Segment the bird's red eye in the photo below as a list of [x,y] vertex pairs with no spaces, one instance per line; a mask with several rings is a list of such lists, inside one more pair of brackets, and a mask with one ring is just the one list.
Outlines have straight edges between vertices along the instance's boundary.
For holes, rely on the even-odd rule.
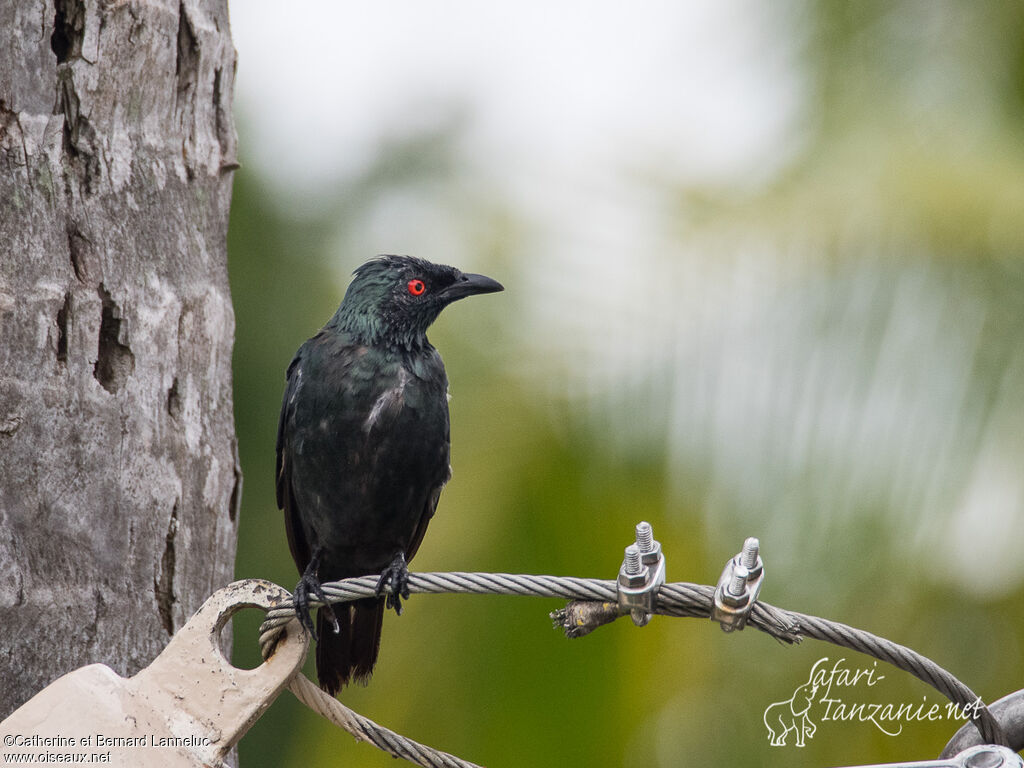
[[420,296],[426,291],[426,287],[423,281],[418,279],[413,279],[408,282],[407,286],[410,293],[415,296]]

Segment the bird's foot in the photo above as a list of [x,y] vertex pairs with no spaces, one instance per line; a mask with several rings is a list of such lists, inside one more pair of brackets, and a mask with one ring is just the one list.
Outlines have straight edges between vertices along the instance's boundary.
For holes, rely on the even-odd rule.
[[332,624],[334,633],[338,633],[340,629],[336,616],[323,590],[317,574],[319,562],[319,558],[314,558],[306,568],[296,587],[293,598],[294,605],[297,616],[301,624],[310,634],[314,640],[319,640],[316,632],[309,605],[309,599],[311,594],[323,604],[320,609]]
[[376,589],[378,595],[384,595],[386,586],[388,588],[385,604],[386,608],[393,608],[399,616],[402,609],[401,600],[410,598],[410,592],[408,584],[409,573],[404,553],[398,552],[390,564],[381,574]]

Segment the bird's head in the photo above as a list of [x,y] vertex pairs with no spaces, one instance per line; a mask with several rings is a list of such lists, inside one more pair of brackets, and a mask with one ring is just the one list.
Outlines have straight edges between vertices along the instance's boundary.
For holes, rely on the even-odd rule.
[[369,261],[357,268],[343,300],[331,323],[351,333],[364,343],[373,344],[383,343],[408,348],[423,345],[426,331],[447,304],[470,295],[502,291],[504,287],[495,280],[478,274],[464,273],[451,266],[434,264],[424,260],[407,256],[385,255]]

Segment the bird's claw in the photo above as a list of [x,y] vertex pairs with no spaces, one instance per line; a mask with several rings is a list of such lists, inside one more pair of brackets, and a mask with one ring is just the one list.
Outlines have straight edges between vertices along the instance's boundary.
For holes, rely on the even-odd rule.
[[320,609],[331,623],[335,634],[339,633],[340,629],[336,616],[322,588],[321,583],[316,574],[318,562],[314,559],[306,569],[296,587],[293,599],[295,610],[300,623],[310,634],[315,641],[319,640],[311,614],[309,599],[311,594],[323,604]]
[[409,584],[409,573],[404,553],[399,552],[388,567],[382,572],[377,584],[376,590],[378,595],[386,594],[385,608],[393,608],[399,616],[402,610],[401,599],[409,599],[410,595]]

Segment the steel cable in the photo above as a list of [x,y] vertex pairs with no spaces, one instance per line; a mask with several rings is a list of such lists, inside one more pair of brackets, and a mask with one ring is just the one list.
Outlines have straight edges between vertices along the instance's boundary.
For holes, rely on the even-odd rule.
[[[619,617],[616,580],[535,575],[459,572],[409,573],[408,585],[410,593],[431,594],[487,594],[535,596],[570,600],[568,607],[550,614],[570,637],[579,636]],[[779,608],[758,600],[752,607],[747,623],[785,643],[796,643],[807,636],[869,655],[912,674],[967,711],[980,700],[971,689],[933,661],[904,646],[841,623]],[[361,716],[299,674],[288,687],[298,699],[357,738],[369,742],[388,753],[427,768],[480,768],[475,764],[415,742]],[[655,597],[654,613],[667,616],[710,618],[716,587],[680,582],[662,584]],[[322,584],[324,594],[332,604],[377,595],[378,576],[367,576]],[[269,610],[260,630],[260,647],[265,658],[270,655],[286,623],[296,615],[293,606],[282,606]],[[984,704],[979,704],[973,721],[985,743],[1007,745],[1002,729]],[[310,607],[319,607],[321,603],[311,598]]]

